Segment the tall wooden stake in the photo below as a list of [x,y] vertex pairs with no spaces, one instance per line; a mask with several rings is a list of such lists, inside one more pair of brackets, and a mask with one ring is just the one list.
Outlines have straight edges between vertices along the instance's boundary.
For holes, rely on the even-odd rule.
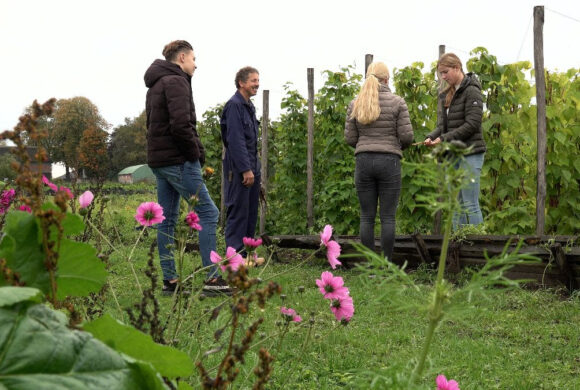
[[[221,193],[220,204],[220,208],[219,225],[222,227],[226,226],[225,225],[226,218],[225,197],[225,186],[226,174],[224,170],[223,169],[223,165],[222,163],[221,185],[220,189]],[[225,146],[224,147],[222,143],[222,161],[224,160],[226,151]]]
[[537,110],[537,189],[536,212],[536,235],[543,235],[545,227],[546,171],[547,138],[546,131],[546,91],[544,67],[543,42],[544,6],[534,6],[534,61]]
[[[434,224],[433,233],[436,234],[441,234],[441,218],[442,214],[441,210],[438,210],[435,215],[434,218]],[[442,109],[441,102],[437,95],[437,116],[441,115]],[[439,45],[439,54],[438,58],[441,58],[442,55],[445,54],[445,45]]]
[[266,199],[267,199],[268,177],[268,136],[269,114],[269,90],[263,90],[263,105],[262,128],[261,153],[261,185],[264,197],[264,201],[260,210],[260,216],[259,229],[260,235],[265,233],[265,224],[267,208]]
[[314,138],[314,68],[308,68],[307,71],[308,93],[308,115],[307,128],[308,134],[307,157],[307,227],[311,229],[314,225],[313,204],[313,160]]
[[365,57],[365,79],[366,77],[367,71],[369,66],[373,61],[373,54],[366,54]]

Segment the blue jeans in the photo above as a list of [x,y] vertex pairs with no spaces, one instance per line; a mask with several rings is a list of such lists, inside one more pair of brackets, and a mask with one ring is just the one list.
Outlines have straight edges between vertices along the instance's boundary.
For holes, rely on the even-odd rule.
[[202,229],[199,233],[199,244],[203,266],[208,268],[208,279],[217,275],[217,267],[210,261],[210,252],[216,249],[216,229],[219,216],[219,211],[211,198],[203,180],[199,161],[189,162],[183,164],[151,169],[157,178],[157,193],[158,201],[163,209],[165,220],[158,225],[157,239],[160,262],[164,280],[172,280],[178,278],[172,249],[174,241],[174,230],[179,217],[180,196],[188,200],[195,194],[199,199],[194,209],[199,216]]
[[485,152],[466,156],[461,159],[456,166],[468,172],[468,184],[459,192],[459,201],[463,211],[454,214],[453,223],[453,227],[456,228],[466,224],[477,225],[483,223],[483,218],[479,203],[480,181],[481,170],[483,165]]
[[401,163],[398,155],[386,153],[372,153],[365,152],[356,154],[355,175],[355,183],[360,205],[360,231],[361,243],[370,249],[375,251],[375,241],[374,228],[378,202],[380,207],[379,213],[381,224],[381,234],[380,238],[382,250],[386,257],[391,261],[395,239],[395,217],[401,189]]

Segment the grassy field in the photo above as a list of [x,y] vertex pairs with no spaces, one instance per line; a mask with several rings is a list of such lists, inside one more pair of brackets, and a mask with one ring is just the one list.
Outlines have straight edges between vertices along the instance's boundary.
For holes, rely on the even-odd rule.
[[[426,309],[430,301],[435,270],[423,269],[411,272],[411,284],[389,278],[378,270],[351,269],[334,271],[335,275],[342,276],[354,300],[355,314],[348,326],[338,324],[315,284],[321,273],[331,269],[324,258],[310,257],[303,251],[280,251],[281,261],[250,270],[251,277],[260,277],[264,284],[271,280],[282,285],[282,295],[271,298],[263,311],[254,305],[244,318],[236,339],[241,338],[249,325],[259,317],[264,317],[233,388],[251,388],[254,380],[253,370],[258,361],[258,349],[265,346],[275,358],[272,376],[267,389],[401,388],[410,376],[423,345],[428,320]],[[435,376],[443,374],[458,381],[462,389],[580,389],[580,295],[567,296],[552,290],[493,289],[474,295],[470,301],[454,306],[437,330],[429,354],[428,366],[417,388],[435,388]],[[162,297],[158,287],[155,295],[161,308],[159,317],[163,324],[170,317],[164,335],[175,347],[187,352],[194,361],[201,361],[210,372],[220,363],[229,329],[216,341],[215,333],[229,323],[231,298],[198,298],[204,272],[199,272],[200,260],[197,253],[185,253],[183,275],[192,275],[192,294],[177,315],[172,297]],[[130,322],[125,310],[142,300],[130,264],[132,264],[143,289],[151,284],[145,274],[150,247],[155,237],[155,230],[148,231],[134,248],[139,232],[132,217],[139,202],[154,200],[148,195],[135,195],[128,199],[113,198],[102,229],[116,249],[109,255],[110,289],[106,289],[102,310],[125,322]],[[286,325],[280,313],[281,306],[291,307],[301,315],[303,322]],[[185,379],[195,388],[201,387],[199,374]],[[469,278],[466,271],[458,280],[457,289]],[[219,253],[224,253],[222,235],[218,237]],[[209,319],[217,307],[223,308],[214,320]],[[86,308],[99,309],[101,304],[90,304]]]

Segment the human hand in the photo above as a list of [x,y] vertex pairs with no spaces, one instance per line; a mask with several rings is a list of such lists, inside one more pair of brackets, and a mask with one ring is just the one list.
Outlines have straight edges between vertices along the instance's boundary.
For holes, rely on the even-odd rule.
[[247,187],[251,187],[253,185],[254,181],[254,175],[252,171],[250,170],[249,170],[242,173],[243,177],[242,184]]
[[429,138],[427,138],[424,142],[425,145],[428,146],[434,146],[440,143],[441,143],[441,138],[439,137],[434,140],[434,141]]

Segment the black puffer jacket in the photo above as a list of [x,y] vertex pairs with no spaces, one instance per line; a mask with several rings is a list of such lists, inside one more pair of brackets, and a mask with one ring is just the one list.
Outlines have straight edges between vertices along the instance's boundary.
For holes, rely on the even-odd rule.
[[434,131],[428,134],[427,138],[434,140],[439,137],[444,141],[460,140],[468,147],[472,146],[472,150],[468,154],[482,153],[486,151],[486,147],[483,135],[482,123],[483,107],[481,85],[473,73],[467,73],[453,97],[447,113],[444,107],[445,94],[441,94],[439,97],[443,111],[439,112],[437,127]]
[[202,165],[204,161],[204,150],[196,130],[196,116],[191,87],[191,77],[187,74],[176,64],[163,60],[158,59],[153,62],[144,75],[145,84],[149,89],[146,96],[147,133],[147,164],[153,168],[182,164],[186,161],[194,161],[199,160]]

